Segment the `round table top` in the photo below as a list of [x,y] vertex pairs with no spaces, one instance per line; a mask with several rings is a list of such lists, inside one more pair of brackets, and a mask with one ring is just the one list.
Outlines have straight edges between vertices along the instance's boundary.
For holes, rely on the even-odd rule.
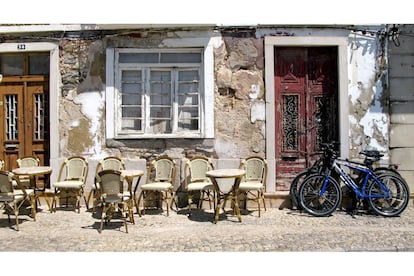
[[214,170],[208,171],[206,173],[207,176],[219,178],[224,178],[239,177],[245,175],[245,170],[237,169],[218,169]]
[[134,177],[143,176],[144,174],[145,173],[141,170],[137,170],[133,169],[134,170],[128,169],[126,170],[121,170],[120,173],[121,171],[121,176],[126,177]]
[[52,168],[49,166],[31,166],[29,167],[24,167],[13,169],[12,172],[17,175],[31,175],[44,174],[48,174],[52,172]]

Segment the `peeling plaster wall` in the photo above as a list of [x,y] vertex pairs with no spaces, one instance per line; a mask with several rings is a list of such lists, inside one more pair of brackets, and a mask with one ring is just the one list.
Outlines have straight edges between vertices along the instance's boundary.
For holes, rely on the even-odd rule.
[[104,49],[101,41],[92,41],[76,39],[77,40],[62,40],[60,44],[60,68],[62,75],[62,80],[60,106],[61,113],[59,118],[60,122],[60,143],[62,156],[69,156],[74,154],[92,156],[98,159],[106,155],[102,150],[105,142],[103,131],[105,125],[103,120],[104,116],[104,100],[103,96],[105,76],[104,71],[105,66]]
[[385,159],[388,159],[389,137],[389,124],[388,105],[384,89],[385,81],[384,68],[381,66],[384,60],[380,53],[386,50],[382,48],[378,37],[374,36],[353,34],[355,35],[350,35],[349,54],[349,94],[350,108],[349,112],[350,120],[350,158],[360,158],[359,152],[364,149],[374,148],[386,153]]

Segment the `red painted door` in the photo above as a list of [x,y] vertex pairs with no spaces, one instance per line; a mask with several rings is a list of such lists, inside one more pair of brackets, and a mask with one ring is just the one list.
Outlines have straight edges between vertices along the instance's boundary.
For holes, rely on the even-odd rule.
[[275,47],[275,105],[276,181],[277,190],[287,190],[293,177],[312,163],[315,159],[321,142],[338,141],[338,106],[337,47]]

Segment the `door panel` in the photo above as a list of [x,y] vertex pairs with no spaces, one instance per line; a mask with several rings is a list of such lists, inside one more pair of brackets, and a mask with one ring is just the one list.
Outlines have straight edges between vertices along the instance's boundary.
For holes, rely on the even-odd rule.
[[276,47],[275,52],[275,104],[276,170],[276,180],[277,190],[287,190],[293,177],[298,173],[310,165],[317,156],[314,154],[318,151],[320,142],[337,140],[338,135],[337,106],[337,49],[333,47]]
[[48,78],[44,76],[24,76],[22,77],[3,77],[3,81],[0,84],[0,127],[2,131],[0,138],[0,151],[2,154],[1,158],[5,161],[7,170],[11,170],[17,166],[16,160],[20,157],[27,156],[37,156],[40,160],[42,165],[47,165],[49,159],[48,140]]
[[5,170],[11,170],[9,164],[15,164],[19,154],[21,144],[19,140],[22,135],[18,131],[24,128],[23,121],[19,115],[23,113],[23,104],[24,83],[6,83],[4,79],[0,86],[0,96],[1,94],[0,104],[2,111],[0,115],[0,125],[2,130],[1,137],[2,158],[5,162]]

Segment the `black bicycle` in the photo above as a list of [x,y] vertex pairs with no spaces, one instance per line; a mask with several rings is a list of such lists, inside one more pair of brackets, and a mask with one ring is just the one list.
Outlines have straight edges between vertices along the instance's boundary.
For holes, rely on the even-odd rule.
[[[354,192],[358,201],[366,200],[370,208],[377,214],[387,217],[396,216],[402,213],[408,205],[409,199],[409,189],[407,184],[399,174],[392,171],[382,171],[378,173],[374,172],[370,167],[364,164],[347,160],[339,159],[332,143],[323,145],[325,155],[330,161],[324,172],[310,175],[306,178],[300,186],[299,193],[299,205],[308,213],[315,216],[327,216],[333,213],[338,207],[342,199],[342,191],[337,179],[330,174],[334,171],[343,183]],[[355,171],[358,176],[356,179],[346,172],[343,167],[347,168],[351,171]]]
[[[316,174],[320,174],[324,172],[330,165],[330,151],[325,147],[330,147],[332,151],[334,147],[338,147],[340,143],[336,142],[329,143],[325,143],[321,144],[322,151],[317,153],[320,157],[314,162],[312,166],[307,168],[303,171],[296,175],[292,181],[290,187],[290,194],[292,209],[303,210],[299,203],[299,190],[301,185],[306,178],[311,175]],[[385,173],[395,173],[399,178],[400,176],[401,181],[405,181],[397,170],[398,166],[395,164],[390,164],[386,167],[382,166],[374,168],[374,164],[379,161],[384,155],[377,150],[364,150],[358,153],[364,156],[363,164],[372,170],[375,174],[379,175]],[[357,177],[355,178],[355,182],[360,186],[363,184],[364,173],[357,173]],[[362,203],[357,201],[356,195],[354,193],[354,200],[352,205],[354,208],[358,208],[357,204]],[[335,174],[335,178],[338,182],[338,176],[335,171],[331,173]],[[367,204],[364,205],[368,205],[366,201],[363,201]]]

